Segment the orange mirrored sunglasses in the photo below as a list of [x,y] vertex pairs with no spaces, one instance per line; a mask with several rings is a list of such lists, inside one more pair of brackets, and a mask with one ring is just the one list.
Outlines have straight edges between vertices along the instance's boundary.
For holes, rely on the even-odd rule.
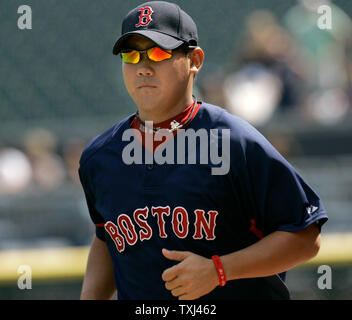
[[162,49],[159,47],[153,47],[145,50],[143,50],[127,49],[120,52],[121,57],[123,61],[124,62],[130,64],[136,64],[140,61],[141,53],[146,52],[149,59],[152,61],[158,62],[166,60],[171,58],[172,56],[172,50],[166,50]]

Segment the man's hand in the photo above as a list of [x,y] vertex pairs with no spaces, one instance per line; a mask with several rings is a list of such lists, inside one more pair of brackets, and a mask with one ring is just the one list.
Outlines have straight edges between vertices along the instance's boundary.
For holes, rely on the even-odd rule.
[[181,262],[165,270],[162,275],[162,278],[165,282],[165,287],[170,290],[173,296],[178,297],[179,300],[191,300],[196,299],[210,292],[219,284],[219,280],[215,265],[212,260],[190,252],[184,251],[170,251],[162,248],[163,255],[168,259]]

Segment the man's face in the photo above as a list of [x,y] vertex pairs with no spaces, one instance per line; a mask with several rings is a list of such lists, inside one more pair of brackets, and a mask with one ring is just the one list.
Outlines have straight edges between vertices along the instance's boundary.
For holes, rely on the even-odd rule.
[[[190,70],[190,60],[184,52],[173,52],[173,58],[159,62],[155,62],[148,59],[146,53],[142,53],[140,62],[136,64],[129,64],[122,62],[122,67],[125,85],[128,92],[138,107],[148,112],[151,112],[183,103],[186,98],[187,87],[191,85],[192,77]],[[133,35],[127,39],[125,47],[129,49],[145,50],[156,45],[153,42],[139,35]]]

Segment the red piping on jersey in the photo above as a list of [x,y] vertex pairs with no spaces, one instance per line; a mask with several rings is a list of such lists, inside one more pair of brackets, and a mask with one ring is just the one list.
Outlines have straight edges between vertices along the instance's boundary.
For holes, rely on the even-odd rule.
[[95,224],[95,226],[100,227],[104,227],[105,223],[98,223],[100,224]]
[[263,234],[262,231],[259,230],[256,226],[256,221],[255,219],[251,219],[250,222],[251,224],[249,230],[255,234],[259,239],[262,239],[263,238]]

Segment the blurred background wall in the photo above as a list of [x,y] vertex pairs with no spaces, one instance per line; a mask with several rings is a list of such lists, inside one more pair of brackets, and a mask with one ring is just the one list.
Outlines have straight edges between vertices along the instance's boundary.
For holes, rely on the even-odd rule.
[[[0,299],[78,299],[82,278],[82,270],[72,274],[73,260],[66,261],[67,275],[33,278],[33,290],[18,290],[16,269],[12,275],[1,274],[1,266],[7,263],[8,256],[1,253],[19,254],[26,249],[81,248],[85,250],[90,243],[94,231],[77,176],[78,161],[84,147],[93,137],[134,111],[136,107],[126,91],[122,79],[120,58],[112,55],[112,46],[119,35],[122,20],[126,13],[142,2],[114,0],[95,1],[91,0],[40,0],[32,1],[4,0],[0,3]],[[174,0],[192,16],[198,25],[200,45],[206,53],[205,64],[198,77],[195,90],[199,98],[221,106],[247,120],[262,132],[272,143],[297,169],[322,198],[330,219],[323,229],[324,237],[334,236],[336,248],[351,248],[352,214],[352,39],[352,2],[348,0],[323,1],[313,0],[250,0],[246,1]],[[342,252],[343,259],[329,259],[329,254],[322,260],[293,269],[288,273],[287,280],[295,299],[352,299],[352,280],[351,253],[346,250]],[[331,265],[333,275],[332,289],[320,290],[317,286],[319,264]],[[17,23],[19,18],[18,7],[24,4],[30,6],[32,13],[32,30],[19,30]],[[331,26],[326,12],[324,5],[331,9]],[[46,259],[55,261],[54,255],[45,255]]]

